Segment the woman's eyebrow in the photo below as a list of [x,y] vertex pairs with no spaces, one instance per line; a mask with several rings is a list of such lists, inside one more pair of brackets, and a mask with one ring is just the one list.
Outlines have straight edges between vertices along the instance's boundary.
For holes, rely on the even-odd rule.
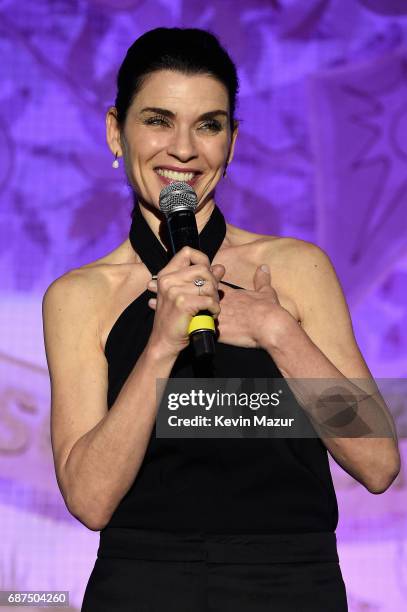
[[[167,109],[156,107],[145,107],[140,111],[141,113],[148,112],[152,112],[167,116],[170,118],[174,118],[177,115],[171,111]],[[228,118],[228,112],[222,109],[218,109],[206,112],[198,117],[198,120],[208,119],[218,115],[222,115]]]

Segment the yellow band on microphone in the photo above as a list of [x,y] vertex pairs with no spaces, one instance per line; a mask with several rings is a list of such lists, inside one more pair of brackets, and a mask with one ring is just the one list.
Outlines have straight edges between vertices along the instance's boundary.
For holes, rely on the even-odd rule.
[[210,315],[195,315],[191,320],[188,329],[188,335],[195,331],[200,330],[210,330],[215,331],[215,325],[214,318]]

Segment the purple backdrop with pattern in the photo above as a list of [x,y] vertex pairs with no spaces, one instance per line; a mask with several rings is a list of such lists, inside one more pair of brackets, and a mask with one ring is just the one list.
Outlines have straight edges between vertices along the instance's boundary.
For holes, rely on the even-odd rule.
[[[216,196],[229,221],[249,230],[310,240],[323,247],[332,259],[348,299],[358,343],[374,376],[406,378],[407,314],[405,309],[407,277],[407,0],[38,0],[31,2],[0,0],[1,103],[0,112],[0,267],[1,313],[0,364],[0,589],[58,589],[71,591],[71,610],[78,610],[95,557],[98,537],[67,514],[54,477],[49,432],[50,391],[42,338],[41,299],[50,282],[68,270],[100,257],[126,239],[132,206],[123,173],[111,169],[111,155],[105,143],[105,111],[114,100],[116,71],[129,44],[144,31],[162,25],[204,27],[217,33],[237,63],[242,84],[238,111],[241,127],[235,159]],[[391,489],[380,497],[369,494],[336,465],[332,466],[340,506],[339,549],[351,610],[400,611],[407,605],[407,494],[403,470]]]

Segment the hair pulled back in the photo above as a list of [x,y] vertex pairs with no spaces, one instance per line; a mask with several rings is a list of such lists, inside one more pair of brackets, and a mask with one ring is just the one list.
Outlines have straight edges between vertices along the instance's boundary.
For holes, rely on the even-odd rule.
[[117,119],[120,129],[123,129],[128,110],[134,98],[140,90],[146,77],[157,70],[172,70],[187,74],[206,74],[215,78],[225,86],[228,92],[231,131],[233,128],[237,94],[239,85],[236,67],[227,52],[221,45],[215,35],[205,30],[193,28],[167,28],[161,27],[149,31],[140,36],[129,48],[118,72],[117,79],[117,93],[115,101],[115,106],[117,110]]

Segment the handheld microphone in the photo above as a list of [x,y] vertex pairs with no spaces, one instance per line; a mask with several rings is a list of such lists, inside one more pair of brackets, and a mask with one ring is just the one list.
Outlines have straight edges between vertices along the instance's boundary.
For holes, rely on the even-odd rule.
[[[198,203],[196,194],[193,188],[185,182],[175,180],[160,191],[159,205],[166,218],[171,250],[173,255],[186,246],[199,250],[199,236],[196,223],[195,212]],[[213,355],[215,351],[215,323],[212,315],[209,311],[205,310],[200,312],[191,319],[188,330],[191,344],[196,358]]]

